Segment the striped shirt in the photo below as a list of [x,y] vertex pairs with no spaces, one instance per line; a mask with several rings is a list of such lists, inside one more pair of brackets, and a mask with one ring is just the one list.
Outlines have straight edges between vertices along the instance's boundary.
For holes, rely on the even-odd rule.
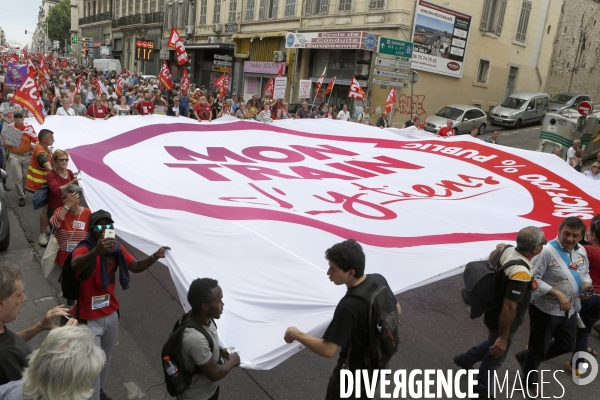
[[82,214],[74,214],[67,212],[64,218],[61,218],[60,213],[61,208],[57,208],[49,221],[51,225],[57,229],[54,234],[60,247],[57,256],[56,262],[62,267],[68,256],[77,245],[87,237],[90,222],[91,212],[89,208],[82,207]]
[[272,117],[271,119],[270,113],[264,110],[258,114],[257,119],[258,121],[266,123],[270,123],[273,122]]

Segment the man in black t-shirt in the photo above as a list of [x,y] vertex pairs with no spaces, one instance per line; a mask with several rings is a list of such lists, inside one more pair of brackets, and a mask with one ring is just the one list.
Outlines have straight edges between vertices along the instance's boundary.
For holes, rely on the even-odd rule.
[[[464,369],[473,369],[474,363],[481,362],[478,377],[478,383],[474,390],[482,398],[492,397],[488,393],[488,382],[494,382],[493,371],[497,370],[505,360],[514,337],[523,320],[531,301],[533,289],[533,267],[530,261],[541,252],[546,242],[543,231],[536,227],[530,226],[520,230],[516,239],[517,247],[510,247],[504,250],[500,259],[499,265],[503,265],[510,261],[517,260],[521,263],[507,267],[503,272],[499,286],[503,301],[494,309],[484,315],[484,323],[488,329],[488,339],[462,354],[455,356],[453,360],[456,365]],[[495,251],[491,253],[489,258],[493,259],[497,252],[504,248],[505,244],[499,244]]]
[[[6,324],[16,319],[22,303],[26,301],[22,280],[23,274],[21,270],[12,267],[0,266],[0,385],[13,381],[21,379],[23,370],[27,365],[27,357],[32,351],[26,342],[42,331],[52,329],[56,327],[52,321],[53,318],[68,314],[68,309],[61,306],[56,307],[47,312],[44,318],[31,327],[15,334],[7,328]],[[77,320],[73,319],[68,323],[76,325]]]
[[[365,349],[363,343],[368,343],[368,305],[363,299],[352,296],[345,296],[340,301],[335,310],[333,318],[321,340],[301,331],[295,327],[290,327],[285,331],[284,339],[288,344],[296,340],[318,355],[332,359],[341,347],[337,364],[330,378],[327,390],[326,400],[340,399],[340,372],[346,361],[349,348],[352,350],[346,367],[351,371],[368,368],[365,361]],[[326,250],[325,256],[329,263],[327,274],[332,282],[337,285],[345,285],[349,288],[353,288],[364,283],[367,277],[364,273],[365,267],[365,255],[360,244],[353,239],[349,239]],[[377,274],[377,279],[381,279],[385,285],[389,286],[383,277]],[[364,387],[361,391],[362,398],[366,398]],[[400,306],[397,302],[398,313],[400,314]]]

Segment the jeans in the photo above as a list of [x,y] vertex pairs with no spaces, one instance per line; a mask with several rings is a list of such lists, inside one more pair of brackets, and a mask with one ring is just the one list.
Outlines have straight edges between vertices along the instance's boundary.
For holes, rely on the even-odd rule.
[[116,311],[111,314],[98,319],[87,321],[87,325],[94,334],[95,344],[103,349],[106,356],[106,362],[99,376],[94,380],[93,384],[94,394],[90,400],[100,400],[100,391],[103,387],[107,377],[109,366],[110,366],[111,354],[115,344],[119,325],[118,318],[118,312]]
[[489,348],[493,345],[499,336],[499,332],[489,328],[488,339],[464,353],[457,356],[459,363],[466,366],[471,366],[478,362],[482,362],[479,368],[478,384],[474,391],[482,396],[488,397],[488,376],[490,381],[493,381],[493,371],[495,371],[502,365],[506,358],[514,339],[515,334],[510,334],[507,340],[507,347],[501,357],[497,358],[489,352]]
[[573,351],[576,343],[577,329],[577,317],[575,313],[571,317],[561,316],[562,317],[547,314],[538,309],[534,304],[529,305],[530,327],[529,348],[518,353],[518,358],[524,361],[523,375],[526,376],[530,371],[534,371],[529,376],[529,387],[536,386],[532,384],[538,383],[538,373],[539,367],[542,362]]
[[[588,347],[588,339],[594,325],[600,318],[600,296],[594,294],[592,297],[586,300],[581,300],[581,305],[580,316],[586,328],[577,328],[577,336],[575,348],[573,355],[577,352],[585,352]],[[576,368],[579,369],[579,364],[584,360],[578,358]]]
[[14,177],[15,185],[18,197],[24,199],[26,198],[25,189],[26,179],[29,167],[29,165],[32,153],[27,153],[21,154],[11,153],[8,162],[10,169],[11,173]]

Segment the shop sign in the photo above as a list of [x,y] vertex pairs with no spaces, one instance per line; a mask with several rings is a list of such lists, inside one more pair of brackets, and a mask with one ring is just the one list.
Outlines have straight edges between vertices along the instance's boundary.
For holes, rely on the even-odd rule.
[[304,48],[327,49],[363,49],[373,51],[377,49],[379,35],[368,32],[360,31],[340,31],[336,32],[316,32],[298,33],[290,32],[286,33],[286,48]]
[[226,24],[225,25],[225,31],[226,33],[230,33],[237,32],[238,30],[238,25],[235,23],[228,23]]
[[[244,61],[244,72],[251,73],[267,74],[276,75],[278,72],[281,65],[286,63],[278,62],[266,62]],[[285,73],[285,65],[284,67],[284,75]]]
[[212,69],[214,71],[226,73],[228,73],[232,72],[232,68],[227,67],[213,66]]

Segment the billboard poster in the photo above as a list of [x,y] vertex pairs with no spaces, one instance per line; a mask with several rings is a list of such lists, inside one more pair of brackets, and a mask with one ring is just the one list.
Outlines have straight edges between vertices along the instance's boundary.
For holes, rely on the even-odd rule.
[[414,46],[412,62],[413,69],[462,78],[472,17],[468,15],[422,0],[418,0],[413,27],[413,39]]

